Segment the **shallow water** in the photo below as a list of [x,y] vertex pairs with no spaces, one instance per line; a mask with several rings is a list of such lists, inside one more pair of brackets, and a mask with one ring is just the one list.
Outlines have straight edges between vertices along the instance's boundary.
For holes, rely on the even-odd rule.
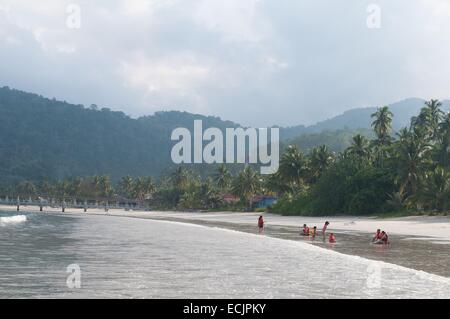
[[[385,298],[450,298],[450,281],[446,278],[385,263],[342,254],[301,242],[217,228],[171,222],[119,217],[97,216],[69,216],[38,214],[26,214],[26,221],[0,224],[0,297],[65,298],[225,298]],[[66,267],[75,263],[81,268],[81,289],[69,289],[66,283],[67,276]],[[0,217],[16,216],[12,213],[8,214],[1,213]]]

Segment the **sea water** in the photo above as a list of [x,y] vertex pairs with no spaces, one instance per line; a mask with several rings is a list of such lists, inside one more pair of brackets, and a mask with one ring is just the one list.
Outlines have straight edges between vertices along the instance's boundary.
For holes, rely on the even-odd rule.
[[[448,278],[387,263],[344,254],[296,241],[275,238],[219,228],[173,222],[111,216],[35,214],[0,213],[0,280],[0,298],[243,298],[450,298],[450,282]],[[79,266],[79,287],[68,284],[68,279],[73,273],[68,271],[73,264]]]

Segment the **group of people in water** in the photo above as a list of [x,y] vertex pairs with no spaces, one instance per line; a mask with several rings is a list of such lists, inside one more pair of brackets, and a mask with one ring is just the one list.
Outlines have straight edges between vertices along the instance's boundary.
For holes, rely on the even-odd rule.
[[[303,236],[313,238],[314,240],[317,234],[317,225],[312,228],[311,228],[305,224],[304,224],[302,230],[301,228],[300,235]],[[327,229],[330,223],[327,221],[323,224],[322,231],[322,236],[324,243],[327,239]],[[336,243],[336,238],[334,234],[335,233],[330,233],[328,237],[328,242],[331,243]]]
[[[389,237],[387,233],[378,229],[372,241],[373,244],[382,244],[386,245],[389,244]],[[305,223],[300,231],[300,235],[311,238],[311,239],[315,239],[317,232],[317,226],[314,226],[311,228]],[[322,228],[322,237],[324,242],[327,241],[327,229],[330,224],[327,220]],[[258,223],[259,232],[261,233],[263,231],[265,222],[264,221],[263,216],[259,216]],[[329,233],[328,240],[329,243],[336,243],[337,241],[334,233]]]
[[379,230],[381,229],[377,229],[376,233],[372,240],[372,243],[375,244],[380,244],[385,245],[389,244],[389,238],[388,234],[384,231]]

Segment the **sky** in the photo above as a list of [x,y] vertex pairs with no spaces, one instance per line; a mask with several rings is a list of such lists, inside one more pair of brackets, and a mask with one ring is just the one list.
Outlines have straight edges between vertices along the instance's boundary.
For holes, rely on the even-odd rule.
[[450,1],[446,0],[307,0],[110,0],[86,1],[42,0],[38,1],[0,0],[0,86],[7,86],[86,106],[93,104],[121,111],[135,117],[163,110],[178,110],[216,116],[245,125],[258,126],[311,124],[334,116],[352,108],[388,104],[410,97],[450,99]]

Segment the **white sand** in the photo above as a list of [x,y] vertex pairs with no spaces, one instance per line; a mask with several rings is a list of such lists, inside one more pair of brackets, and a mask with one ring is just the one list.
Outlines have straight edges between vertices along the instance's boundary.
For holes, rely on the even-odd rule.
[[[326,220],[330,222],[329,231],[334,231],[374,233],[378,227],[392,234],[408,236],[417,236],[424,240],[429,240],[437,243],[448,244],[450,241],[450,217],[442,217],[422,216],[382,219],[362,217],[313,217],[291,216],[282,216],[270,214],[264,214],[266,225],[268,228],[272,225],[300,227],[305,223],[311,226],[317,226],[320,230]],[[120,209],[110,209],[107,214],[113,216],[123,216],[143,218],[175,218],[184,220],[211,221],[223,222],[241,224],[256,224],[259,213],[232,213],[228,212],[208,213],[172,212],[168,212],[154,211],[150,212],[136,211],[127,211]],[[19,213],[22,212],[39,212],[39,208],[34,206],[22,206]],[[65,214],[85,214],[82,209],[78,209],[66,208]],[[106,214],[103,209],[88,209],[87,215],[96,214]],[[61,208],[55,208],[45,207],[43,212],[54,213],[61,213]],[[0,206],[0,211],[16,211],[16,206]]]

